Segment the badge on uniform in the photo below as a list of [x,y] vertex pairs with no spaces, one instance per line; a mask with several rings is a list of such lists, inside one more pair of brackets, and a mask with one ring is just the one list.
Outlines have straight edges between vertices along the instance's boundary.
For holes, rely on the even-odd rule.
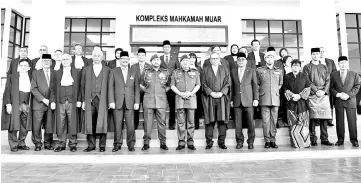
[[279,75],[281,74],[278,72],[274,72],[274,74]]
[[167,77],[162,73],[160,73],[159,76],[160,79],[165,79]]
[[148,73],[148,77],[152,77],[152,73]]
[[135,78],[132,76],[130,76],[131,81],[133,79]]
[[196,75],[195,72],[189,72],[190,77],[191,76],[195,76]]

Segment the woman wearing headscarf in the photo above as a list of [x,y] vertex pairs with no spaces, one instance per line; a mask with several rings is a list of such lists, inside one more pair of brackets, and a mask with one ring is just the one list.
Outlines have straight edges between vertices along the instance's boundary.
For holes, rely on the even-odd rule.
[[[197,108],[195,112],[195,129],[199,129],[199,119],[204,116],[203,110],[203,106],[201,102],[202,101],[201,97],[202,91],[200,88],[196,93],[197,101]],[[196,68],[200,74],[201,79],[202,77],[202,69],[198,64],[197,56],[193,52],[189,54],[190,62],[190,67],[192,68]]]
[[[281,104],[279,110],[279,115],[278,115],[281,120],[282,118],[282,122],[278,121],[277,127],[284,127],[288,126],[287,119],[287,102],[286,98],[284,94],[284,90],[282,87],[280,90],[280,96]],[[291,56],[284,56],[282,59],[283,71],[284,78],[285,80],[285,76],[289,73],[293,71],[292,70],[291,64],[292,60],[293,60]]]
[[123,52],[123,49],[121,48],[117,48],[115,51],[115,59],[108,61],[104,61],[103,59],[102,64],[105,66],[110,67],[108,68],[112,69],[116,67],[119,67],[120,65],[120,60],[119,62],[121,52]]
[[228,61],[230,69],[230,70],[234,70],[233,69],[238,67],[236,62],[237,60],[237,56],[238,50],[239,48],[237,44],[233,44],[230,49],[231,53],[230,51],[231,54],[226,56],[226,57],[223,58]]

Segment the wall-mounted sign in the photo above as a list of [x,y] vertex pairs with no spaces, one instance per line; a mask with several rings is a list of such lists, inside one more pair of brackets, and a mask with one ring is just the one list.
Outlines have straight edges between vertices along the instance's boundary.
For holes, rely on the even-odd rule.
[[176,15],[136,15],[136,21],[139,22],[213,22],[218,23],[222,22],[222,17],[220,16],[198,16]]

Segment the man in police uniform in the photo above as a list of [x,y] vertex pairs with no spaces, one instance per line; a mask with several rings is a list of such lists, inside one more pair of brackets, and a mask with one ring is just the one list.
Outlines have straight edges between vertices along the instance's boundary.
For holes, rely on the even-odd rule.
[[153,116],[155,112],[156,117],[158,124],[158,137],[160,140],[160,148],[164,150],[168,150],[166,143],[166,116],[165,114],[167,101],[167,97],[166,93],[169,89],[169,75],[167,69],[160,67],[161,63],[159,56],[155,54],[151,58],[152,68],[147,68],[142,76],[141,85],[141,89],[145,92],[143,104],[144,110],[144,120],[145,124],[144,127],[144,145],[142,150],[149,150],[149,143],[151,139],[152,126],[153,122]]
[[178,137],[179,141],[176,150],[180,150],[185,148],[185,143],[186,133],[187,131],[187,145],[190,150],[195,150],[193,138],[195,125],[194,120],[195,109],[197,108],[197,98],[195,94],[199,90],[200,86],[200,74],[196,68],[190,68],[190,61],[188,55],[183,55],[181,58],[181,69],[177,69],[173,72],[171,82],[171,89],[177,94],[175,100],[176,104],[175,107],[177,111],[177,119],[178,123],[177,128]]
[[265,144],[264,148],[278,148],[275,142],[275,138],[277,131],[276,127],[278,116],[278,110],[280,103],[280,97],[279,90],[283,83],[283,77],[282,70],[275,66],[274,67],[275,56],[275,52],[269,50],[264,57],[267,65],[257,68],[257,78],[259,86],[259,106],[261,106],[261,112],[263,123],[263,129]]

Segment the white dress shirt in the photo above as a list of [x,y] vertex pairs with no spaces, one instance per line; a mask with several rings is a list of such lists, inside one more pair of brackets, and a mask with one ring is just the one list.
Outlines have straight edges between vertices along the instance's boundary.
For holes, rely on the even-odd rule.
[[50,80],[51,82],[50,76],[51,78],[50,68],[46,69],[48,70],[43,69],[44,73],[48,86],[50,86]]
[[84,62],[81,56],[79,56],[75,55],[75,61],[74,65],[76,69],[82,69],[84,66]]
[[38,70],[39,70],[43,68],[41,61],[42,63],[42,59],[40,59],[36,62],[35,69]]
[[61,86],[72,86],[74,81],[71,74],[71,68],[70,66],[68,67],[64,67],[63,69],[63,73],[61,81]]
[[125,84],[127,80],[128,71],[128,67],[121,67],[124,81]]
[[94,73],[96,76],[97,77],[98,77],[102,69],[102,64],[94,64],[93,67]]
[[217,76],[218,66],[213,66],[212,64],[212,69],[215,75],[216,76]]
[[26,92],[30,92],[31,88],[30,78],[29,77],[28,72],[24,73],[20,73],[19,71],[19,91]]
[[61,61],[56,61],[54,68],[55,71],[59,70],[61,65]]
[[326,66],[327,66],[325,60],[325,58],[320,58],[321,65],[322,64]]
[[259,56],[259,51],[253,51],[254,53],[256,64],[256,65],[260,65],[259,64],[261,61],[260,54]]

